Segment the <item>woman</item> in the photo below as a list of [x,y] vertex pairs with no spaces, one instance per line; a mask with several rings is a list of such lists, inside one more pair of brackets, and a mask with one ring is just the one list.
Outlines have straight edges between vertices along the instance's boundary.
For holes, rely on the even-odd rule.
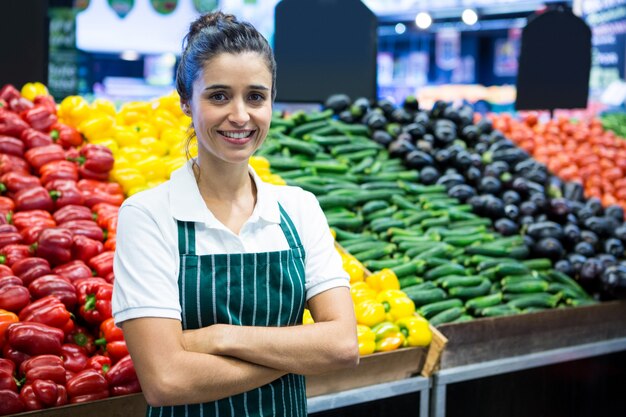
[[[172,174],[170,181],[127,199],[119,212],[118,239],[115,262],[114,318],[123,330],[151,415],[306,416],[304,376],[357,365],[358,355],[354,313],[349,292],[349,281],[334,246],[325,218],[314,196],[296,187],[278,186],[262,183],[248,164],[250,156],[262,145],[270,125],[275,88],[275,61],[267,41],[250,25],[220,12],[201,16],[191,26],[177,72],[177,87],[184,113],[191,117],[199,156]],[[309,308],[316,323],[301,326],[305,305]]]

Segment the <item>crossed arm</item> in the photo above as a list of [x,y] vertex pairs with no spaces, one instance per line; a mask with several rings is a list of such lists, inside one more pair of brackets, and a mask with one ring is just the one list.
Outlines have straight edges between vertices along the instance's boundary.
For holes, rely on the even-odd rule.
[[147,402],[153,406],[197,403],[212,401],[241,393],[266,384],[288,373],[314,374],[357,365],[359,357],[352,301],[347,288],[339,287],[321,293],[310,299],[308,305],[314,319],[314,324],[283,327],[254,327],[217,324],[197,330],[183,331],[179,320],[158,318],[142,318],[129,320],[121,324]]

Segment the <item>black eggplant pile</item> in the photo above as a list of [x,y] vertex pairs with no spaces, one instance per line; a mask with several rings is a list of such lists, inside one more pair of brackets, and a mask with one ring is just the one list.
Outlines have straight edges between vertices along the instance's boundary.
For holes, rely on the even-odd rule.
[[370,130],[372,140],[386,146],[391,155],[402,159],[405,165],[420,171],[420,183],[445,185],[449,195],[471,205],[475,213],[493,220],[495,230],[505,236],[522,234],[532,257],[553,259],[556,269],[574,278],[589,292],[602,299],[626,298],[626,228],[623,209],[618,205],[605,207],[595,198],[585,199],[581,184],[563,181],[550,173],[545,165],[537,161],[494,128],[488,117],[476,120],[471,105],[455,105],[438,100],[430,110],[421,110],[415,97],[408,97],[399,107],[386,99],[374,103],[362,97],[353,101],[344,95],[336,95],[328,98],[325,107],[332,110],[342,122],[365,124]]

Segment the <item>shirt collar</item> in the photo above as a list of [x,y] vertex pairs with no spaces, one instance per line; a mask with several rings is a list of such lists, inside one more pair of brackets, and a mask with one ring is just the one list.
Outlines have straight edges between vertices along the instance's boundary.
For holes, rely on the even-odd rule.
[[[181,221],[201,222],[211,226],[217,226],[221,224],[208,209],[199,191],[192,167],[192,161],[188,161],[185,165],[173,172],[170,179],[170,194],[169,201],[171,212],[174,218]],[[280,223],[280,213],[276,196],[272,187],[262,181],[250,165],[248,168],[257,188],[257,201],[253,212],[248,222],[255,222],[261,220],[271,223]]]

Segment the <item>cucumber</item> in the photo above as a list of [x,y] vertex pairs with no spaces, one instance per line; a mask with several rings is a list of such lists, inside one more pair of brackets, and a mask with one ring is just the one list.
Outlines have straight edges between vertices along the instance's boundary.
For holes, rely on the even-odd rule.
[[430,218],[423,220],[418,224],[425,229],[436,226],[446,226],[450,223],[450,219],[447,213],[443,215],[438,217],[432,218]]
[[306,134],[314,131],[318,129],[323,128],[328,126],[328,121],[324,120],[320,120],[322,121],[317,121],[305,123],[299,125],[295,127],[290,131],[290,135],[297,138],[302,138]]
[[351,254],[361,262],[366,262],[364,261],[379,259],[386,255],[388,255],[393,252],[397,247],[393,244],[388,244],[387,246],[374,248],[355,253]]
[[466,269],[461,265],[451,262],[447,262],[446,264],[436,267],[428,271],[424,275],[425,280],[434,280],[441,277],[449,275],[466,275]]
[[344,135],[338,136],[324,136],[315,134],[311,134],[306,136],[305,135],[305,139],[313,142],[319,145],[324,146],[334,146],[343,144],[347,144],[352,142],[352,138]]
[[307,113],[304,114],[304,118],[306,122],[312,122],[329,119],[333,116],[334,113],[332,109],[326,109],[322,111],[314,111]]
[[397,192],[393,190],[371,190],[369,191],[365,191],[357,193],[354,197],[358,203],[362,203],[373,200],[383,200],[390,199]]
[[[365,182],[360,185],[360,188],[364,190],[388,189],[396,189],[400,190],[398,187],[396,182],[392,181],[373,181],[371,182]],[[393,200],[393,196],[392,196],[392,202]],[[401,192],[403,191],[398,191]]]
[[449,309],[455,307],[463,307],[463,303],[462,300],[456,298],[454,299],[449,299],[432,303],[427,304],[422,306],[417,310],[418,314],[419,314],[428,319],[441,312]]
[[560,292],[566,300],[573,299],[592,299],[587,293],[581,292],[570,286],[560,283],[554,282],[550,283],[546,291],[553,294]]
[[507,293],[512,293],[516,294],[525,293],[540,293],[544,292],[548,290],[549,284],[545,281],[537,279],[533,279],[531,280],[526,280],[517,282],[513,282],[508,284],[503,284],[503,291]]
[[412,292],[416,292],[425,290],[438,289],[438,288],[434,283],[429,281],[425,281],[425,282],[402,288],[403,292],[408,293]]
[[420,284],[424,282],[423,279],[416,276],[407,276],[409,277],[404,277],[399,279],[400,289],[404,288],[409,287]]
[[369,229],[376,233],[387,232],[388,229],[395,227],[404,227],[404,221],[387,218],[380,218],[372,221],[369,225]]
[[[392,172],[389,172],[385,170],[385,171],[378,174],[371,180],[384,181],[419,181],[419,172],[415,170],[404,170]],[[386,166],[385,162],[381,162],[381,165],[387,169]],[[398,184],[403,190],[405,188]],[[392,161],[396,161],[393,158]]]
[[366,157],[360,162],[349,169],[350,174],[362,174],[367,168],[371,166],[374,162],[375,161],[373,157]]
[[597,304],[599,302],[595,300],[587,298],[582,299],[578,298],[579,299],[568,299],[566,302],[567,304],[575,307],[580,306],[584,306]]
[[506,304],[515,308],[522,309],[530,307],[539,307],[554,308],[561,299],[561,294],[559,293],[553,295],[548,293],[535,293],[517,297]]
[[464,287],[465,286],[459,286],[453,287],[448,290],[449,295],[453,297],[458,297],[464,299],[470,299],[489,294],[491,287],[491,283],[488,279],[483,279],[481,283],[477,285]]
[[315,172],[316,173],[323,173],[342,174],[347,173],[349,168],[348,165],[330,161],[326,162],[317,160],[319,161],[306,161],[302,162],[302,166],[305,168]]
[[496,257],[504,257],[508,255],[510,251],[508,249],[501,247],[496,247],[484,245],[478,245],[474,246],[469,246],[465,248],[466,254],[471,255],[482,255]]
[[300,181],[296,179],[287,179],[283,177],[286,181],[288,185],[295,186],[299,187],[316,195],[317,196],[321,196],[327,193],[327,189],[323,186],[317,185],[303,181]]
[[374,212],[370,212],[370,213],[364,215],[365,220],[369,222],[371,222],[377,219],[388,219],[392,218],[393,220],[403,221],[398,219],[394,219],[391,216],[395,213],[397,209],[396,208],[392,206],[393,207],[388,207]]
[[363,264],[366,268],[372,271],[378,271],[387,268],[392,268],[396,266],[402,265],[407,262],[407,259],[381,259],[379,260],[372,260],[364,261]]
[[359,228],[363,225],[363,217],[357,216],[353,218],[328,218],[328,223],[330,227],[334,228],[338,228],[351,230],[355,230]]
[[359,161],[367,157],[371,157],[377,155],[378,150],[374,149],[366,149],[358,151],[349,153],[345,153],[337,156],[336,159],[341,162],[349,163],[353,161]]
[[501,303],[503,299],[503,294],[500,292],[496,292],[491,294],[490,294],[472,298],[467,300],[465,304],[466,308],[474,310],[474,311],[497,305]]
[[[402,290],[414,303],[417,307],[446,299],[447,295],[443,289],[439,288],[415,288],[421,286],[419,285],[414,286],[403,288]],[[424,283],[423,285],[428,283]]]
[[468,314],[462,314],[459,318],[450,322],[451,323],[461,323],[474,320],[474,317]]
[[402,196],[400,195],[393,195],[391,198],[392,203],[396,205],[398,207],[403,209],[412,210],[420,210],[420,207],[417,206]]
[[369,201],[362,206],[362,210],[363,215],[366,215],[373,212],[390,207],[389,203],[387,201],[381,200],[372,200],[374,201]]
[[461,237],[474,234],[482,233],[486,232],[486,228],[483,224],[483,226],[468,227],[464,228],[454,229],[442,228],[440,231],[441,236],[445,238],[446,237]]
[[447,258],[447,255],[455,248],[452,246],[444,243],[443,245],[435,246],[421,253],[414,258],[417,260],[425,260],[429,261],[435,258]]
[[424,269],[425,262],[412,261],[401,265],[390,268],[399,279],[405,277],[418,274]]
[[365,241],[361,240],[360,242],[352,244],[342,244],[342,245],[346,251],[352,254],[368,250],[382,247],[386,247],[387,243],[383,241]]
[[460,317],[465,313],[465,308],[461,307],[452,307],[437,314],[430,319],[429,322],[432,326],[436,326],[447,323],[451,322],[458,319]]
[[505,304],[506,305],[496,305],[487,307],[480,310],[478,312],[481,316],[486,317],[492,317],[512,315],[521,313],[519,309]]
[[291,158],[276,156],[267,156],[266,158],[268,161],[272,170],[272,171],[279,170],[292,170],[299,169],[303,168],[301,162]]
[[363,150],[369,150],[373,149],[378,151],[378,150],[382,149],[382,145],[372,141],[367,142],[357,143],[351,143],[339,145],[335,146],[330,149],[330,154],[336,157],[343,154],[347,154],[352,153]]
[[291,138],[287,136],[282,136],[275,140],[282,146],[289,148],[290,151],[314,157],[319,153],[322,152],[322,148],[319,146],[313,143]]
[[369,136],[370,132],[369,128],[365,125],[359,124],[348,124],[341,122],[333,120],[331,125],[344,134]]
[[413,258],[425,252],[435,248],[440,248],[444,249],[448,248],[447,244],[437,241],[424,241],[420,242],[402,242],[399,246],[400,249],[405,251],[406,257]]
[[355,233],[344,230],[340,229],[342,228],[333,227],[337,240],[341,241],[353,239],[362,239],[367,235],[365,235],[361,233]]
[[476,266],[477,270],[482,271],[494,268],[494,273],[497,273],[498,269],[497,267],[501,264],[508,263],[516,263],[520,261],[512,258],[504,258],[488,257],[478,258],[483,256],[481,255],[471,255],[472,262],[478,260],[478,264]]
[[446,193],[446,187],[443,185],[422,185],[409,182],[401,182],[401,188],[406,189],[404,190],[410,194],[417,195],[431,194],[434,193]]
[[528,268],[532,270],[536,270],[541,271],[546,270],[552,268],[552,263],[551,259],[547,258],[536,258],[538,259],[534,259],[524,260],[520,262],[525,265]]
[[485,279],[485,278],[479,275],[464,276],[460,275],[449,275],[441,277],[437,281],[438,285],[445,289],[461,286],[465,287],[469,287],[481,284]]
[[444,236],[443,241],[457,247],[465,247],[478,242],[484,241],[489,235],[485,233],[476,233],[474,234],[469,234],[465,236]]
[[518,262],[508,262],[497,265],[496,270],[497,274],[501,276],[518,275],[526,275],[530,273],[530,268],[523,264]]
[[455,221],[449,224],[448,228],[452,229],[468,227],[481,226],[486,226],[488,227],[492,225],[492,220],[487,218],[481,218],[479,217],[474,219],[468,220]]
[[326,210],[327,209],[338,207],[351,207],[355,205],[355,201],[353,197],[345,195],[344,196],[338,195],[322,195],[316,197],[322,209]]
[[519,275],[507,276],[501,279],[500,282],[502,286],[506,286],[522,282],[535,281],[546,282],[540,279],[539,278],[539,277],[532,274],[527,274],[529,275]]
[[567,285],[573,288],[582,293],[586,293],[586,291],[573,279],[567,275],[559,271],[555,270],[550,270],[547,274],[548,279],[553,282],[558,282],[562,284]]

